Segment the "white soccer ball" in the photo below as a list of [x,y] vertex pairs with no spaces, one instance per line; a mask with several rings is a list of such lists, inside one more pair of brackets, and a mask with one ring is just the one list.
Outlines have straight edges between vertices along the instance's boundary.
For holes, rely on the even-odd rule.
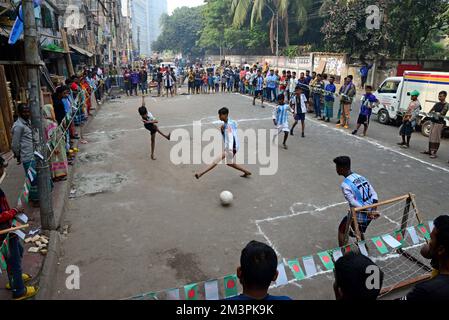
[[233,194],[229,191],[224,191],[220,194],[220,198],[222,205],[227,206],[231,204],[233,200]]

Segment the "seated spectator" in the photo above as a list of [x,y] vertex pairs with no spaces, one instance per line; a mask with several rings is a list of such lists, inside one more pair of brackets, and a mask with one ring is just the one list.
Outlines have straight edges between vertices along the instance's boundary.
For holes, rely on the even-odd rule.
[[[376,264],[364,255],[352,252],[340,258],[335,264],[335,275],[334,290],[337,300],[348,300],[346,301],[356,300],[375,301],[380,293],[383,281],[383,273],[379,268],[379,276],[377,289],[375,284],[376,278],[371,282],[369,278],[376,274],[368,267],[373,267],[378,268]],[[366,284],[372,284],[374,288],[370,289]]]
[[423,248],[421,252],[424,257],[432,260],[431,264],[435,271],[431,279],[422,283],[416,285],[402,300],[417,301],[431,300],[435,301],[449,300],[449,215],[443,215],[434,220],[434,228],[431,234],[430,242],[425,246]]
[[284,296],[273,296],[268,294],[268,290],[271,282],[276,281],[278,274],[277,268],[278,264],[278,260],[276,254],[272,248],[265,244],[255,241],[251,241],[242,251],[240,261],[240,267],[237,268],[237,275],[243,288],[243,294],[226,300],[292,300],[288,297]]

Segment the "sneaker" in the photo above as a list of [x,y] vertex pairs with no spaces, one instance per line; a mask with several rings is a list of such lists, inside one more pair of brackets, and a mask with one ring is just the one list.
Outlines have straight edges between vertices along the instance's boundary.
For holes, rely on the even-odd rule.
[[305,134],[303,132],[302,134],[302,138],[305,138]]
[[349,129],[349,126],[347,125],[344,126],[345,129]]
[[25,289],[26,290],[24,294],[22,296],[15,298],[12,299],[14,300],[26,300],[31,298],[37,295],[38,291],[38,288],[33,286],[26,286]]
[[354,130],[352,133],[352,135],[356,135],[357,134],[357,130]]
[[405,144],[404,142],[399,142],[401,143],[397,143],[397,145],[402,146],[406,145]]
[[329,117],[326,121],[328,124],[330,121]]

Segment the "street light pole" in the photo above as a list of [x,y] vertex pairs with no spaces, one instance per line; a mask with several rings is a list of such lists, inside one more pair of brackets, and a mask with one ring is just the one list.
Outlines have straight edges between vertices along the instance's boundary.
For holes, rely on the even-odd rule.
[[40,206],[40,213],[42,228],[46,230],[52,230],[57,229],[52,206],[51,187],[50,183],[51,179],[47,157],[48,153],[44,141],[44,123],[41,110],[41,100],[40,69],[41,59],[38,50],[38,36],[34,10],[33,0],[23,0],[24,26],[24,39],[25,61],[27,69],[27,75],[29,95],[29,104],[31,111],[31,118],[33,134],[33,140],[39,140],[35,143],[34,148],[44,158],[35,157],[36,161],[37,176]]

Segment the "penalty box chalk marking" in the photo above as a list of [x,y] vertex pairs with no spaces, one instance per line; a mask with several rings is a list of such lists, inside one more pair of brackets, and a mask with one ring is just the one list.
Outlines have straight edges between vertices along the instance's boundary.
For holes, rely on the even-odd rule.
[[[402,152],[391,147],[386,146],[375,140],[370,138],[357,136],[345,131],[329,126],[314,119],[307,118],[306,116],[306,120],[320,126],[340,133],[340,134],[348,136],[368,143],[380,149],[398,154],[402,156],[421,163],[436,169],[449,173],[449,169],[440,166],[426,161],[413,156]],[[252,98],[241,94],[237,94],[245,98],[252,99]],[[268,105],[274,108],[274,106],[272,103],[268,103]]]

